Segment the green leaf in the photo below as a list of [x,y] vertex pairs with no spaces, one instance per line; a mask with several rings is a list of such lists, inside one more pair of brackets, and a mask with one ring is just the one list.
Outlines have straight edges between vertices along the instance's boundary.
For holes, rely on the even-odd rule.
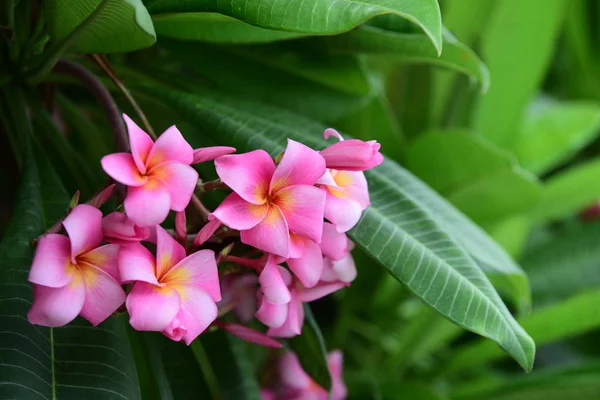
[[236,18],[250,24],[269,29],[304,33],[314,35],[335,34],[347,31],[378,15],[385,14],[393,14],[409,20],[419,26],[430,39],[438,53],[442,50],[442,30],[439,6],[436,0],[422,0],[418,2],[410,0],[396,0],[392,2],[381,0],[309,0],[301,2],[280,2],[276,0],[235,0],[231,2],[221,2],[214,0],[151,0],[146,2],[151,14],[181,12],[216,12]]
[[331,377],[327,361],[327,350],[319,327],[313,315],[309,305],[304,303],[305,323],[302,329],[302,334],[290,339],[289,343],[291,348],[297,356],[303,368],[311,378],[321,386],[327,390],[331,389]]
[[[567,338],[590,331],[600,326],[600,313],[598,307],[600,303],[600,291],[596,290],[579,294],[559,303],[537,310],[527,317],[521,320],[521,324],[527,331],[539,346]],[[502,358],[505,354],[489,343],[479,340],[474,344],[466,345],[457,349],[447,366],[446,371],[456,371],[469,368],[476,368],[487,362]]]
[[228,334],[221,330],[204,334],[191,345],[195,352],[199,345],[206,355],[219,387],[220,391],[220,398],[227,400],[261,400],[260,389],[256,377],[256,373],[253,368],[245,347],[247,344],[240,339]]
[[600,268],[598,268],[598,260],[600,260],[600,248],[598,244],[600,237],[600,223],[596,223],[588,225],[581,225],[548,239],[525,253],[522,258],[522,264],[530,279],[534,304],[543,304],[562,299],[580,292],[600,286]]
[[195,40],[216,43],[231,44],[248,43],[263,43],[307,36],[302,33],[272,30],[254,26],[226,15],[215,13],[169,13],[152,16],[152,20],[158,36],[186,40]]
[[475,116],[474,125],[478,133],[503,148],[510,148],[516,139],[517,127],[525,108],[541,83],[552,55],[556,38],[559,32],[566,3],[561,0],[533,1],[504,0],[497,4],[481,39],[482,58],[486,60],[493,82],[487,94],[480,99]]
[[25,317],[31,304],[32,288],[27,279],[33,251],[30,242],[65,213],[69,198],[40,150],[34,153],[30,148],[23,173],[23,183],[19,192],[14,215],[0,245],[0,300],[2,307],[0,318],[0,360],[0,397],[21,399],[44,397],[49,399],[64,398],[106,398],[141,399],[134,361],[125,329],[125,318],[110,318],[96,328],[80,319],[62,328],[48,328],[31,325]]
[[[365,211],[361,220],[351,233],[352,238],[387,269],[395,278],[404,283],[425,302],[458,325],[492,339],[500,344],[527,370],[531,368],[535,350],[533,341],[514,320],[494,289],[473,259],[442,226],[452,221],[467,231],[479,233],[472,238],[462,237],[471,243],[482,240],[487,246],[478,248],[478,258],[488,259],[492,256],[481,249],[489,247],[504,260],[508,257],[498,248],[494,248],[485,235],[456,211],[447,212],[445,222],[428,208],[428,204],[437,209],[453,209],[393,161],[387,160],[373,172],[367,172],[367,178],[371,187],[371,207]],[[146,90],[179,111],[181,115],[212,136],[243,151],[262,148],[275,154],[283,151],[286,137],[299,140],[313,147],[324,147],[325,143],[321,136],[324,126],[278,108],[258,103],[248,102],[214,93],[207,95],[191,95],[149,85]],[[429,201],[421,201],[415,197],[421,194]],[[499,261],[493,260],[491,268],[505,268],[493,266]]]
[[[157,41],[151,19],[141,0],[110,0],[101,13],[76,39],[72,46],[72,50],[79,53],[106,53],[131,51],[151,46]],[[81,0],[75,3],[69,0],[50,0],[47,5],[47,17],[53,42],[59,42],[68,37],[71,32],[92,13],[101,2],[101,0]]]
[[440,56],[430,45],[430,40],[426,35],[414,33],[402,33],[384,29],[374,26],[364,25],[345,34],[326,37],[322,39],[330,51],[342,53],[362,53],[372,55],[383,56],[402,63],[423,63],[437,65],[455,70],[475,79],[482,86],[482,91],[486,91],[489,84],[489,74],[485,65],[472,50],[457,40],[446,30],[443,34],[443,50]]
[[540,202],[532,212],[532,217],[539,222],[548,220],[564,218],[573,215],[585,207],[594,203],[600,196],[600,187],[598,184],[598,176],[600,176],[600,159],[590,159],[592,160],[571,167],[563,172],[557,174],[548,179],[545,183]]
[[514,150],[522,166],[527,169],[539,175],[567,160],[598,136],[600,129],[600,105],[597,103],[580,101],[542,102],[534,103],[521,126],[514,146]]

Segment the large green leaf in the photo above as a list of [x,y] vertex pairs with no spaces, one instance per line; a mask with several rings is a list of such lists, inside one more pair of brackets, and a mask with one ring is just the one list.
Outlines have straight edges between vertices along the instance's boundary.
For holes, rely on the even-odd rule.
[[[141,0],[110,0],[97,18],[77,38],[72,46],[72,50],[81,53],[106,53],[131,51],[151,46],[155,43],[156,38],[151,19]],[[52,0],[47,2],[47,15],[52,41],[59,42],[64,39],[99,6],[102,0],[79,0],[75,2],[68,0]]]
[[295,38],[307,36],[303,33],[280,31],[258,27],[225,15],[214,13],[170,13],[157,15],[152,18],[158,36],[187,40],[196,40],[217,43],[229,44],[234,43],[262,43]]
[[[534,339],[538,346],[550,343],[590,331],[600,326],[600,310],[598,306],[600,302],[600,291],[596,290],[582,293],[572,297],[564,301],[535,311],[529,316],[521,320],[521,324]],[[458,349],[447,365],[447,371],[455,371],[470,368],[477,368],[484,363],[501,358],[505,355],[488,342],[479,341],[474,344],[466,345]]]
[[583,208],[596,202],[600,195],[600,185],[597,184],[600,173],[600,159],[592,159],[592,160],[579,164],[551,177],[545,183],[540,202],[532,212],[533,218],[539,221],[543,221],[563,218],[575,214]]
[[13,217],[0,246],[0,302],[2,308],[0,322],[0,398],[31,398],[92,398],[141,399],[135,366],[125,328],[125,318],[111,318],[95,328],[80,319],[62,328],[47,328],[31,325],[25,316],[31,304],[32,289],[27,279],[33,251],[30,242],[65,213],[69,198],[41,152],[29,152]]
[[[371,207],[366,210],[361,220],[351,234],[352,238],[387,269],[395,278],[404,283],[426,303],[457,324],[496,341],[505,349],[526,369],[531,369],[535,348],[534,343],[513,318],[492,286],[473,259],[443,227],[448,223],[427,208],[427,201],[419,201],[415,196],[424,195],[434,207],[453,209],[433,192],[394,162],[387,160],[374,171],[366,173],[371,189]],[[192,95],[154,86],[146,86],[147,91],[162,99],[211,136],[236,147],[241,151],[263,148],[275,155],[283,150],[286,137],[298,140],[315,147],[323,147],[325,143],[321,136],[324,126],[278,108],[252,102],[248,102],[214,93],[207,95]],[[472,232],[478,229],[454,211],[447,213],[446,219],[457,219]],[[471,241],[482,241],[489,245],[487,236],[479,232]],[[492,255],[484,252],[483,247],[478,251],[488,258]],[[492,250],[501,253],[502,259],[509,258],[499,249]]]
[[251,24],[265,28],[285,31],[298,32],[315,35],[335,34],[347,31],[378,15],[385,14],[394,14],[409,20],[418,25],[430,39],[439,54],[442,48],[442,30],[439,6],[436,0],[422,0],[417,2],[410,0],[310,0],[281,2],[277,0],[236,0],[229,2],[221,2],[214,0],[149,0],[146,5],[152,14],[180,12],[216,12],[230,16]]
[[376,26],[364,25],[347,33],[328,37],[322,39],[330,51],[342,53],[362,53],[371,55],[384,56],[396,61],[406,63],[423,63],[437,65],[455,70],[465,74],[479,82],[485,92],[489,84],[489,74],[485,65],[472,50],[454,38],[448,31],[444,31],[443,38],[443,50],[440,56],[431,46],[429,38],[423,34],[413,33],[404,33],[387,30]]
[[564,102],[551,102],[543,101],[534,104],[522,123],[514,146],[514,150],[520,162],[523,167],[540,175],[571,157],[579,150],[595,138],[600,133],[600,107],[598,103],[578,101]]
[[521,262],[530,279],[534,304],[541,304],[565,298],[584,290],[600,286],[600,245],[600,224],[594,224],[578,226],[563,233],[559,234],[528,250],[523,256]]
[[546,69],[551,59],[556,38],[559,32],[566,2],[562,0],[503,0],[497,4],[482,36],[481,53],[490,71],[493,82],[487,94],[481,97],[475,116],[475,127],[477,132],[501,147],[510,148],[516,137],[518,123],[527,105],[545,76]]

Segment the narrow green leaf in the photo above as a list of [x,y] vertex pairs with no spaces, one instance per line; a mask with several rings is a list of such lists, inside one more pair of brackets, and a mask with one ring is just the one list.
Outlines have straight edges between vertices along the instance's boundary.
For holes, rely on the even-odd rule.
[[331,389],[331,377],[327,361],[327,350],[319,327],[313,315],[309,305],[304,303],[305,323],[302,329],[302,334],[290,339],[289,343],[291,348],[297,356],[303,368],[314,381],[327,390]]
[[[600,311],[598,307],[600,300],[600,290],[595,290],[576,295],[562,302],[537,310],[527,317],[521,320],[521,324],[533,338],[538,346],[554,342],[587,332],[600,326]],[[476,368],[487,362],[502,358],[504,353],[489,343],[480,340],[474,344],[468,345],[458,348],[448,363],[446,371],[455,371]]]
[[364,25],[345,34],[326,37],[322,39],[330,51],[344,53],[362,53],[371,55],[384,56],[402,63],[421,63],[437,65],[455,70],[475,79],[481,86],[483,93],[487,90],[489,83],[489,74],[485,65],[472,50],[454,38],[448,31],[444,31],[443,38],[443,50],[440,56],[430,45],[429,38],[423,34],[394,32],[374,26]]
[[591,102],[577,101],[563,102],[554,102],[542,101],[533,104],[521,125],[514,147],[514,151],[523,167],[539,175],[546,172],[560,163],[566,161],[578,151],[597,137],[600,132],[600,104]]
[[539,203],[532,212],[532,217],[539,222],[555,219],[565,218],[576,213],[585,207],[594,203],[600,196],[600,185],[598,185],[598,176],[600,176],[600,159],[592,159],[592,160],[579,164],[553,176],[545,182],[541,199]]
[[335,34],[347,31],[378,15],[385,14],[394,14],[409,20],[419,26],[430,39],[438,53],[441,52],[442,46],[440,9],[437,0],[424,0],[417,2],[410,0],[398,0],[391,2],[383,0],[308,0],[300,2],[280,2],[276,0],[249,1],[245,0],[235,0],[231,2],[221,2],[214,0],[151,0],[146,2],[151,14],[181,12],[216,12],[230,16],[259,27],[278,30],[304,33],[314,35]]
[[239,44],[262,43],[303,37],[307,34],[295,32],[290,32],[261,28],[222,14],[214,13],[169,13],[152,16],[152,20],[158,36],[186,40],[195,40],[215,43],[232,44]]
[[566,4],[563,0],[537,0],[533,1],[511,0],[502,0],[495,8],[482,37],[482,54],[493,78],[493,82],[487,94],[481,97],[475,116],[475,127],[477,132],[499,146],[505,148],[510,148],[515,141],[518,123],[527,105],[537,90],[543,79],[554,49],[555,40],[559,32]]
[[[141,0],[109,0],[105,7],[100,14],[75,40],[72,46],[72,50],[79,53],[107,53],[131,51],[151,46],[155,43],[156,37],[150,16]],[[47,5],[47,20],[49,24],[52,41],[59,42],[68,37],[76,27],[90,15],[98,6],[102,0],[80,0],[75,3],[69,0],[50,0]]]
[[[501,345],[527,370],[531,369],[535,348],[533,341],[515,321],[477,264],[444,226],[453,221],[459,230],[461,226],[465,231],[459,234],[466,243],[484,242],[486,247],[479,247],[477,258],[489,261],[491,254],[482,249],[490,248],[504,261],[510,258],[498,248],[494,248],[488,237],[435,194],[397,164],[388,160],[375,170],[366,174],[371,188],[371,207],[365,211],[361,220],[350,234],[356,243],[381,263],[395,278],[404,283],[425,302],[458,325],[492,339]],[[324,147],[326,142],[321,137],[324,126],[278,108],[254,102],[248,102],[215,93],[208,95],[193,95],[149,86],[145,89],[178,110],[180,114],[208,134],[243,151],[262,148],[276,154],[284,150],[286,136],[317,148]],[[490,269],[501,268],[492,257]],[[478,233],[472,238],[464,237],[466,231]],[[432,212],[433,208],[446,211],[445,216],[439,217],[444,212]],[[429,200],[419,201],[419,195]]]
[[32,288],[27,279],[33,251],[31,241],[64,214],[69,198],[41,152],[29,150],[23,175],[23,183],[19,192],[14,215],[0,245],[0,301],[3,305],[0,322],[0,397],[24,399],[41,397],[50,399],[75,398],[119,398],[135,400],[141,398],[135,366],[125,330],[125,318],[110,318],[96,328],[80,319],[62,328],[47,328],[31,325],[25,316],[31,304]]

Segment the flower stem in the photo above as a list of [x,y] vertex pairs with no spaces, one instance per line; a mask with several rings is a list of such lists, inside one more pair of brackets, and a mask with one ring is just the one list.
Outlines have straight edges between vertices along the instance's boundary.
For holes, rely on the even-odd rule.
[[222,259],[222,260],[226,262],[230,262],[234,263],[254,269],[257,273],[261,273],[263,268],[262,264],[259,260],[249,259],[241,257],[233,256],[227,256]]

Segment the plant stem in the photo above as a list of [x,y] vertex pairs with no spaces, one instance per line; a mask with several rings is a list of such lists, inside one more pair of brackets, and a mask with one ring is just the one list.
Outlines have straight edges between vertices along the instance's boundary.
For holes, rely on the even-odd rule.
[[194,194],[191,199],[191,203],[196,209],[199,213],[204,222],[208,220],[208,216],[211,212],[203,205],[198,196]]
[[217,180],[206,182],[199,181],[197,184],[196,189],[201,192],[206,192],[214,190],[228,187],[225,184],[221,179],[217,179]]
[[263,268],[262,264],[259,260],[249,259],[241,257],[233,256],[227,256],[222,259],[222,260],[226,262],[230,262],[234,263],[254,269],[257,273],[261,273]]

